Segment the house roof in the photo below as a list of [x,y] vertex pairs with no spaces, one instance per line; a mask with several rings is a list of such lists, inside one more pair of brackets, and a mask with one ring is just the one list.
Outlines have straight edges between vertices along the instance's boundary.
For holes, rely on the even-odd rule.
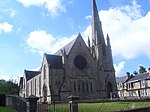
[[48,63],[50,68],[61,69],[62,67],[62,56],[55,55],[45,54],[47,53],[44,54]]
[[129,79],[126,78],[126,76],[121,77],[117,77],[116,80],[117,84],[121,82],[123,83],[126,82],[132,82],[140,80],[149,79],[150,79],[149,74],[150,73],[142,73],[144,74],[133,75],[135,76],[131,75]]
[[123,83],[124,82],[127,80],[126,76],[122,76],[124,77],[116,77],[116,80],[117,84],[121,82]]
[[24,73],[25,71],[25,76],[27,80],[27,81],[41,73],[40,71],[33,71],[25,70]]
[[82,37],[80,33],[79,34],[77,37],[77,38],[76,38],[63,47],[55,53],[53,54],[56,55],[62,56],[62,50],[65,50],[66,54],[67,55],[68,55],[75,42],[77,39],[78,38],[80,37],[81,38]]
[[144,74],[135,75],[133,78],[129,79],[129,81],[134,81],[147,79],[149,77],[149,73],[142,73]]

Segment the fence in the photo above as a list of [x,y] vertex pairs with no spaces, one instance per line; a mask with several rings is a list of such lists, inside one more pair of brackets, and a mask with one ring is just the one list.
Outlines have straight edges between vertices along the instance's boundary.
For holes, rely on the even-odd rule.
[[[69,97],[65,100],[61,101],[53,101],[52,104],[42,103],[37,103],[37,112],[78,112],[78,101],[79,97],[75,96],[71,96]],[[69,101],[69,105],[68,103]]]
[[37,112],[61,112],[59,111],[64,112],[69,112],[69,110],[68,101],[60,101],[62,102],[58,101],[54,101],[52,104],[42,103],[38,102],[37,105]]
[[[86,101],[81,101],[77,100],[79,99],[78,97],[70,96],[68,100],[59,102],[57,101],[52,102],[52,104],[41,103],[37,103],[37,102],[39,98],[35,96],[31,95],[30,97],[26,98],[26,100],[21,98],[21,97],[10,95],[6,95],[6,106],[12,107],[13,108],[19,112],[107,112],[112,111],[114,110],[110,110],[112,106],[117,108],[118,104],[115,100],[95,100],[91,101],[92,100]],[[150,111],[150,107],[147,107],[143,108],[135,109],[131,110],[121,111],[119,112],[148,112]],[[118,101],[121,105],[127,102],[128,104],[125,106],[129,107],[129,105],[132,101],[136,102],[136,100],[122,100],[124,101]],[[137,100],[138,101],[142,103],[143,103],[144,100]],[[112,102],[113,105],[110,105],[110,101]],[[78,108],[78,102],[79,104],[79,111]],[[134,106],[136,105],[131,105]],[[68,103],[69,101],[69,105]],[[129,109],[128,107],[127,109]]]

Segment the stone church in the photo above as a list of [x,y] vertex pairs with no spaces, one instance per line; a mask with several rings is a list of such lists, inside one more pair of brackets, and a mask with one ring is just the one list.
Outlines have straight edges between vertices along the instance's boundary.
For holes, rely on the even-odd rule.
[[79,96],[81,100],[84,99],[110,98],[112,93],[117,91],[115,75],[115,71],[113,65],[112,55],[110,39],[107,33],[106,43],[103,34],[102,25],[98,13],[98,11],[95,0],[93,0],[92,19],[92,39],[88,39],[88,44],[87,46],[80,33],[73,41],[72,41],[58,51],[54,54],[44,54],[41,68],[37,71],[24,70],[24,76],[20,78],[20,90],[19,95],[23,97],[27,97],[31,95],[35,95],[40,98],[40,101],[45,102],[51,102],[55,100],[62,100],[66,98],[71,95]]

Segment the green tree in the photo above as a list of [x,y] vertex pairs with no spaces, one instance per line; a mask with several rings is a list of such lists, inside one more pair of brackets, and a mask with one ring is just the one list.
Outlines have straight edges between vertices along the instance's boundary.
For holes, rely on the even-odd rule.
[[18,92],[19,88],[17,83],[16,82],[12,82],[14,81],[12,80],[7,81],[2,79],[1,81],[0,79],[0,94],[14,94],[12,95],[18,94]]
[[139,73],[141,74],[146,72],[146,68],[144,68],[144,67],[140,65],[139,68]]

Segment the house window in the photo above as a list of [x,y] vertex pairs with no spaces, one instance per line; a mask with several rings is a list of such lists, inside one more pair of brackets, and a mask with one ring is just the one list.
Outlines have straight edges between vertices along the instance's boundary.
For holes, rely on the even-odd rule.
[[131,88],[130,85],[131,83],[128,84],[129,88],[128,86],[129,90]]
[[131,88],[134,88],[133,83],[131,83]]
[[143,96],[147,96],[147,89],[144,89],[143,92]]
[[148,87],[147,81],[146,80],[142,80],[141,82],[142,88],[144,88]]

